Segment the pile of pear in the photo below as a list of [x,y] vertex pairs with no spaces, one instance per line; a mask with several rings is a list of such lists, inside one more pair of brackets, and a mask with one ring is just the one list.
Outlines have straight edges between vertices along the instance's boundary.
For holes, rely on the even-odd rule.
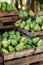
[[38,37],[35,37],[32,39],[28,37],[26,37],[20,34],[20,32],[18,31],[15,32],[13,29],[12,31],[6,32],[8,31],[4,32],[1,36],[0,34],[0,51],[4,53],[4,54],[8,54],[12,52],[18,52],[24,50],[28,50],[29,49],[38,47],[43,46],[43,40]]
[[24,30],[31,32],[36,32],[43,31],[43,16],[37,16],[35,20],[32,20],[32,18],[29,18],[29,19],[25,21],[19,20],[15,22],[15,26],[18,28],[22,28]]

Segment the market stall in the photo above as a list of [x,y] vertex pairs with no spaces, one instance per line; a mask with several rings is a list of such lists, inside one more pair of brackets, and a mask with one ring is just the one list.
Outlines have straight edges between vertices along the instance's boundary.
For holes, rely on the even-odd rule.
[[10,1],[6,0],[2,1],[4,0],[0,0],[0,65],[43,65],[43,2],[39,0],[8,0]]

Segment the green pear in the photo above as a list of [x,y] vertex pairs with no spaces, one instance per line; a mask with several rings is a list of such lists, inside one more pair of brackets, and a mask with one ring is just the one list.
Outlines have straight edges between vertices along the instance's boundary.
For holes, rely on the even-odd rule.
[[43,41],[41,39],[37,44],[38,48],[40,46],[43,46]]
[[27,44],[32,45],[32,41],[29,37],[27,40]]
[[41,28],[37,23],[34,28],[34,31],[40,31],[41,29]]
[[14,47],[10,46],[8,48],[9,52],[14,52],[15,51]]
[[14,46],[16,46],[17,45],[17,41],[13,39],[11,41],[11,45]]
[[31,16],[31,17],[35,15],[33,11],[31,9],[29,12],[29,16]]
[[31,45],[26,45],[26,49],[31,49],[32,48]]
[[20,28],[24,28],[25,24],[25,21],[22,21],[21,25],[20,23]]
[[35,25],[35,22],[33,22],[30,24],[30,28],[33,29]]
[[28,30],[30,30],[30,26],[28,25],[27,24],[24,28],[24,30],[30,31]]
[[18,15],[19,15],[19,16],[21,19],[24,15],[22,11],[20,11]]
[[35,44],[36,45],[39,40],[39,37],[36,37],[32,39],[33,44]]
[[43,32],[43,26],[42,24],[41,29]]
[[23,13],[24,17],[29,15],[28,14],[28,13],[24,11]]
[[26,22],[26,24],[30,24],[32,21],[32,19],[30,17]]
[[19,27],[22,21],[23,20],[19,20],[15,22],[15,26],[18,27]]
[[6,37],[7,39],[8,35],[8,32],[4,32],[3,35],[4,39]]
[[41,24],[42,22],[42,21],[41,17],[36,17],[36,22],[37,24]]
[[16,47],[16,51],[22,51],[24,47],[23,43],[21,41]]

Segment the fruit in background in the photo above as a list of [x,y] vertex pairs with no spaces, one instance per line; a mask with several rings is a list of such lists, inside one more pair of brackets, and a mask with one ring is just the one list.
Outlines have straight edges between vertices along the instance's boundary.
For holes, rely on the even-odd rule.
[[32,39],[33,44],[37,45],[38,40],[39,42],[39,37],[36,37]]
[[22,20],[18,20],[17,22],[16,20],[15,26],[18,27],[20,26]]
[[32,44],[32,48],[35,48],[37,46],[33,45]]
[[7,37],[5,38],[7,38],[8,36],[8,32],[4,32],[3,34],[3,38]]
[[16,34],[17,37],[20,36],[20,32],[17,31]]
[[15,11],[17,10],[16,6],[12,6],[12,10]]
[[1,2],[1,11],[6,11],[6,3],[5,2]]
[[22,21],[21,25],[20,23],[20,28],[24,28],[25,24],[25,21]]
[[34,29],[35,23],[36,22],[32,22],[30,25],[30,28],[33,29]]
[[41,17],[36,17],[36,22],[37,24],[41,24],[42,22],[42,21]]
[[11,36],[15,34],[15,31],[11,30],[13,31],[9,31],[9,37],[11,34]]
[[10,46],[8,46],[9,53],[10,52],[14,52],[15,51],[14,47]]
[[21,37],[20,43],[21,41],[25,46],[27,42],[27,38],[25,37]]
[[34,16],[35,15],[33,11],[31,9],[29,12],[29,16]]
[[11,45],[14,46],[16,46],[17,45],[17,41],[13,39],[11,41]]
[[43,32],[43,26],[42,24],[41,29]]
[[26,24],[31,24],[32,20],[30,17],[26,22]]
[[12,5],[8,4],[7,7],[7,11],[12,11],[13,9]]
[[18,9],[21,9],[21,5],[20,0],[18,0]]
[[28,13],[24,11],[23,13],[24,17],[29,15],[28,14]]
[[33,47],[30,45],[26,45],[26,49],[31,49]]
[[30,27],[28,23],[24,28],[24,30],[25,30],[29,31],[30,29]]
[[36,2],[36,11],[39,12],[40,10],[40,3],[38,2]]
[[16,47],[16,51],[22,51],[24,47],[23,43],[21,41]]
[[22,11],[19,12],[19,16],[21,19],[24,15]]
[[27,44],[32,45],[32,41],[29,37],[27,40]]
[[8,50],[7,50],[3,48],[1,50],[4,54],[8,54],[9,53]]
[[36,32],[41,30],[40,26],[37,24],[36,24],[34,28],[34,32],[35,30]]
[[8,46],[8,41],[7,40],[3,40],[2,42],[2,46],[5,48],[9,47]]
[[38,48],[40,46],[43,46],[43,41],[41,39],[37,44]]

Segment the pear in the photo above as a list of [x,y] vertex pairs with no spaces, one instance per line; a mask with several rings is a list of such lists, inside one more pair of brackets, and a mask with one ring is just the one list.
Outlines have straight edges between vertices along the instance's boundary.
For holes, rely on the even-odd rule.
[[20,28],[24,28],[25,24],[25,21],[22,21],[21,25],[20,23]]
[[30,17],[26,22],[26,24],[30,24],[32,21],[32,19]]
[[20,11],[18,15],[19,15],[20,19],[21,18],[24,16],[23,11]]
[[29,37],[27,40],[27,44],[32,45],[32,41]]
[[16,51],[22,51],[24,47],[23,43],[21,41],[16,47]]
[[35,30],[36,32],[41,30],[40,26],[37,24],[36,24],[34,28],[34,32]]
[[28,14],[28,13],[24,11],[24,13],[23,11],[24,17],[29,15]]
[[43,32],[43,26],[42,24],[41,29]]
[[14,52],[16,50],[11,46],[8,47],[9,51],[10,52]]
[[33,11],[31,9],[29,12],[29,16],[31,16],[31,17],[35,15]]
[[35,22],[33,22],[30,24],[30,28],[33,29],[35,25]]
[[40,46],[43,46],[43,41],[41,39],[37,44],[38,48]]
[[41,24],[42,22],[42,21],[41,17],[36,17],[36,22],[37,24]]
[[16,20],[15,26],[18,27],[20,26],[22,20],[18,20],[17,22]]
[[31,49],[32,48],[31,45],[26,45],[26,49]]
[[32,39],[33,44],[35,44],[36,45],[39,40],[39,37],[36,37]]
[[17,41],[13,39],[11,41],[11,45],[14,46],[16,46],[17,45]]
[[28,24],[24,27],[24,31],[25,30],[29,31],[30,30],[30,26]]

